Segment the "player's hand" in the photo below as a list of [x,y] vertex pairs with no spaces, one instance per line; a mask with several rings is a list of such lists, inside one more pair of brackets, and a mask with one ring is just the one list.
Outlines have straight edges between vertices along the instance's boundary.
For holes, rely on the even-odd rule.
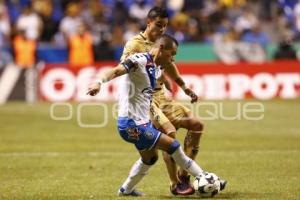
[[197,102],[198,100],[198,96],[190,89],[188,88],[184,90],[185,94],[191,97],[191,103]]
[[89,87],[88,90],[87,95],[94,96],[100,91],[101,84],[98,82],[94,82],[96,83],[92,83]]

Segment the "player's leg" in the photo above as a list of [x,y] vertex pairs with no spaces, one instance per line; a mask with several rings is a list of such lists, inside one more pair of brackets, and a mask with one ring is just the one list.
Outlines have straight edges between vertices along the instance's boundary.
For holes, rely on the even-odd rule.
[[135,189],[136,186],[143,178],[148,172],[151,166],[155,164],[158,158],[158,155],[157,150],[153,149],[152,150],[144,151],[139,151],[141,158],[135,162],[135,163],[132,167],[127,178],[119,190],[119,195],[122,196],[130,195],[131,196],[142,196],[143,194],[139,192]]
[[158,141],[156,145],[156,148],[164,151],[168,153],[174,160],[178,165],[187,171],[192,175],[196,177],[197,176],[201,176],[203,172],[203,171],[197,163],[192,160],[192,159],[185,155],[181,147],[179,142],[168,136],[164,134],[161,134],[161,136]]
[[[176,130],[174,126],[172,125],[168,119],[162,112],[155,104],[152,104],[151,107],[150,112],[151,116],[151,120],[154,125],[157,129],[173,138],[175,138],[176,134]],[[177,174],[177,167],[174,161],[167,152],[163,152],[163,158],[166,165],[170,181],[170,184],[172,188],[178,184],[179,182],[179,180]]]
[[[194,194],[195,191],[194,190],[191,186],[181,183],[178,177],[178,169],[176,164],[174,160],[167,152],[163,151],[162,152],[164,161],[166,165],[170,180],[170,192],[174,195],[189,195]],[[163,124],[159,130],[162,132],[169,130],[172,130],[172,132],[169,132],[168,136],[175,139],[176,135],[175,128],[170,122],[166,122],[168,123]]]
[[[185,112],[185,117],[181,118],[177,123],[178,127],[188,129],[187,135],[186,135],[184,143],[184,151],[186,154],[188,156],[194,160],[195,160],[199,150],[199,146],[200,140],[201,137],[203,132],[202,132],[204,127],[200,120],[194,116],[191,112]],[[180,181],[184,182],[189,183],[189,179],[188,172],[182,168],[180,168],[179,171],[179,177]],[[227,182],[227,181],[222,179],[220,180],[221,184],[221,190],[225,189]]]
[[[197,155],[198,155],[200,141],[203,131],[203,125],[200,121],[200,120],[193,116],[192,112],[187,112],[184,117],[181,118],[178,122],[178,127],[187,129],[188,131],[185,137],[184,144],[184,151],[188,157],[189,156],[191,159],[195,160]],[[179,171],[179,176],[182,177],[186,177],[188,174],[185,170],[181,169]]]
[[[179,181],[177,174],[177,166],[173,159],[171,158],[169,154],[163,151],[162,153],[164,162],[165,162],[167,169],[170,180],[170,183],[171,187],[174,187]],[[162,125],[159,129],[159,130],[164,133],[165,132],[170,131],[168,135],[173,138],[175,139],[176,135],[176,131],[174,126],[169,122],[166,123]]]
[[[193,116],[190,110],[183,105],[179,103],[172,101],[167,103],[164,107],[163,111],[164,113],[175,127],[178,128],[184,128],[188,130],[184,143],[184,150],[185,154],[194,160],[195,160],[196,157],[198,152],[200,139],[202,132],[203,126],[201,122]],[[181,182],[187,185],[190,185],[189,177],[187,172],[180,168],[179,172],[179,176],[178,176]]]
[[[177,166],[172,157],[167,153],[163,151],[162,154],[163,154],[163,158],[167,168],[168,173],[170,180],[170,190],[172,194],[177,195],[190,195],[194,193],[194,189],[189,185],[185,185],[181,183],[178,177],[178,171]],[[157,106],[153,103],[151,107],[151,117],[152,121],[156,128],[158,128],[161,132],[166,134],[171,137],[174,138],[176,137],[176,130],[172,123],[169,120]]]

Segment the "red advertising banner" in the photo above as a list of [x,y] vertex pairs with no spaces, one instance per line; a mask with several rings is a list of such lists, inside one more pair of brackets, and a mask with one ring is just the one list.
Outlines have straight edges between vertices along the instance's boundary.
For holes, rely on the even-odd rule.
[[[188,87],[191,87],[197,94],[202,99],[220,100],[227,99],[237,99],[252,98],[264,100],[275,98],[294,99],[300,97],[300,62],[280,61],[282,62],[272,62],[261,64],[254,64],[244,63],[233,65],[226,65],[218,63],[177,63],[180,72]],[[90,83],[96,79],[99,74],[111,67],[115,66],[118,63],[110,62],[97,63],[95,66],[90,66],[80,69],[71,69],[68,65],[64,64],[47,65],[41,70],[40,77],[40,94],[42,99],[53,102],[66,101],[113,101],[118,99],[118,78],[106,84],[101,88],[101,94],[94,97],[86,96],[87,89]],[[179,89],[174,84],[173,93],[174,98],[180,100],[188,100],[189,98]]]

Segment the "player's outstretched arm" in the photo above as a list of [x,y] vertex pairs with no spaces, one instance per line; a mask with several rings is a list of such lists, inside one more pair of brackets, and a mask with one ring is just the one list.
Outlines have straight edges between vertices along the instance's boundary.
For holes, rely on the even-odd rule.
[[127,73],[127,71],[123,64],[120,64],[115,67],[107,71],[103,74],[101,75],[100,79],[90,85],[88,89],[87,95],[95,96],[100,90],[102,84],[120,76],[121,76]]
[[165,71],[170,78],[175,81],[178,86],[185,92],[185,94],[191,97],[191,103],[197,102],[198,98],[198,97],[194,92],[194,91],[187,87],[184,81],[181,77],[179,72],[174,62],[171,62],[166,64]]

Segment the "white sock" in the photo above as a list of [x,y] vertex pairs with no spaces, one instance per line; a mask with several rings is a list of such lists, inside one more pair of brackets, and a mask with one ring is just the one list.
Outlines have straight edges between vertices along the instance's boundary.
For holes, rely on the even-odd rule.
[[138,184],[147,173],[151,165],[145,165],[140,158],[132,167],[130,171],[129,175],[123,184],[122,187],[125,191],[125,193],[129,193],[133,191],[134,187]]
[[171,155],[172,157],[178,165],[188,172],[194,177],[202,175],[203,171],[198,164],[191,159],[187,156],[184,153],[181,147],[177,147],[179,148]]

